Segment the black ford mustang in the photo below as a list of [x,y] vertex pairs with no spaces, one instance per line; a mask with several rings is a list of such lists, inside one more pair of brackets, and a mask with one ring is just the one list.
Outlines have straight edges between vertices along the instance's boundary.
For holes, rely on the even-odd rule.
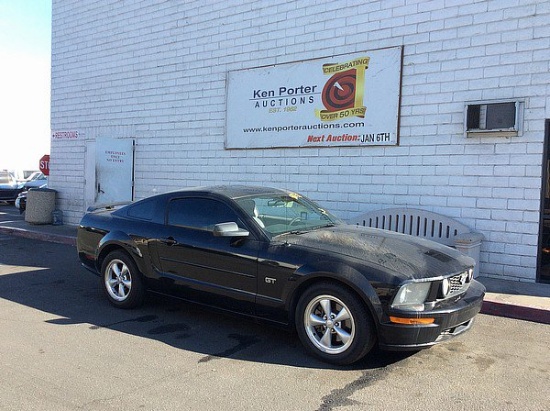
[[146,290],[167,294],[256,318],[294,327],[308,351],[326,361],[337,364],[349,364],[363,358],[375,344],[387,349],[417,349],[427,347],[468,330],[481,307],[485,288],[472,278],[474,261],[455,250],[429,241],[387,231],[347,225],[308,199],[298,194],[278,189],[237,186],[222,186],[190,189],[158,195],[121,207],[106,207],[91,211],[83,217],[78,230],[78,252],[83,265],[100,275],[106,296],[114,306],[130,309],[141,304]]

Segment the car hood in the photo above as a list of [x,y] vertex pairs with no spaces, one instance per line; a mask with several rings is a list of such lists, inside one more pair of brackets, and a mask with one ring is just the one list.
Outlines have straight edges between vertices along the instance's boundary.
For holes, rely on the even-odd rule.
[[424,239],[385,230],[349,225],[338,225],[333,227],[314,230],[300,233],[283,235],[281,239],[288,244],[314,249],[321,253],[335,253],[350,258],[361,260],[365,265],[390,272],[399,277],[410,279],[426,278],[452,274],[465,270],[475,264],[473,259],[464,255],[452,248]]

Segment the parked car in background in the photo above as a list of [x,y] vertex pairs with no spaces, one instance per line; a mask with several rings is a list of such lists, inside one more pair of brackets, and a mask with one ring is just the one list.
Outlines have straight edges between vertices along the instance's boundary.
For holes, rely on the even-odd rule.
[[26,203],[27,195],[28,191],[22,191],[17,197],[14,203],[15,207],[19,209],[20,214],[22,214],[26,209]]
[[36,171],[31,174],[28,178],[23,181],[24,185],[24,188],[27,190],[31,188],[37,188],[42,187],[45,185],[47,185],[48,179],[42,172],[38,171]]
[[17,181],[14,175],[10,172],[5,170],[0,170],[0,201],[2,201],[10,203],[14,203],[16,199],[20,192],[24,190],[24,183]]
[[[18,208],[21,215],[24,211],[25,213],[27,202],[28,190],[23,190],[25,191],[20,192],[16,199],[14,204],[16,208]],[[36,188],[47,188],[47,183],[42,183],[44,184],[38,187],[33,187]],[[43,182],[43,180],[39,180],[41,181]]]
[[333,364],[350,364],[363,358],[375,344],[385,349],[415,350],[432,346],[469,330],[476,314],[480,311],[485,288],[473,278],[474,260],[451,248],[423,239],[379,229],[347,225],[304,196],[286,190],[240,186],[220,186],[182,190],[154,196],[122,207],[112,206],[92,210],[82,218],[77,235],[77,251],[82,264],[100,277],[103,290],[110,303],[119,308],[132,308],[142,304],[146,290],[178,297],[204,305],[295,328],[302,343],[311,354]]

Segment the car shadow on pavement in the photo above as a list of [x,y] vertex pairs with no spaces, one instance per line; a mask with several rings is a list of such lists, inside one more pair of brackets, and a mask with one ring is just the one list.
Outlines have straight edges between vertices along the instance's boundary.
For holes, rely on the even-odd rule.
[[[21,244],[21,252],[10,254],[0,248],[0,297],[53,315],[46,322],[54,327],[87,323],[92,331],[104,328],[159,341],[176,348],[200,354],[199,363],[211,362],[226,358],[307,368],[328,369],[372,370],[385,367],[410,357],[410,353],[385,352],[375,349],[362,361],[352,366],[340,367],[330,365],[307,355],[295,333],[279,328],[204,308],[197,305],[148,293],[145,303],[140,309],[122,310],[111,306],[102,294],[98,278],[81,267],[78,259],[67,259],[62,265],[52,264],[52,260],[68,251],[76,253],[72,246],[17,239]],[[32,252],[28,252],[28,244],[35,246]]]

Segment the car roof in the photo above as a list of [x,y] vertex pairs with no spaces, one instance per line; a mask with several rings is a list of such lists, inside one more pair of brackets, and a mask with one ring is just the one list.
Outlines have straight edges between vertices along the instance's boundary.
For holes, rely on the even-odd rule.
[[134,207],[138,207],[142,204],[152,201],[156,203],[155,209],[166,201],[180,197],[196,196],[205,197],[222,197],[234,201],[252,196],[272,196],[285,196],[292,195],[292,192],[286,190],[269,187],[238,185],[220,185],[214,186],[191,187],[155,195],[130,203],[121,203],[110,205],[104,205],[88,209],[88,211],[96,214],[107,213],[117,216],[129,217],[129,213]]
[[88,209],[89,212],[103,212],[107,210],[115,215],[127,215],[128,210],[145,202],[152,201],[163,201],[180,196],[206,196],[210,195],[223,197],[235,200],[252,196],[273,195],[288,195],[293,194],[289,191],[277,188],[258,186],[236,185],[219,185],[213,186],[190,187],[155,195],[131,202],[108,204],[99,205]]
[[281,194],[290,194],[287,190],[269,187],[240,185],[219,185],[215,186],[208,186],[188,188],[174,191],[166,194],[173,195],[178,193],[187,194],[191,193],[196,194],[208,194],[206,193],[216,194],[234,199],[256,195]]

